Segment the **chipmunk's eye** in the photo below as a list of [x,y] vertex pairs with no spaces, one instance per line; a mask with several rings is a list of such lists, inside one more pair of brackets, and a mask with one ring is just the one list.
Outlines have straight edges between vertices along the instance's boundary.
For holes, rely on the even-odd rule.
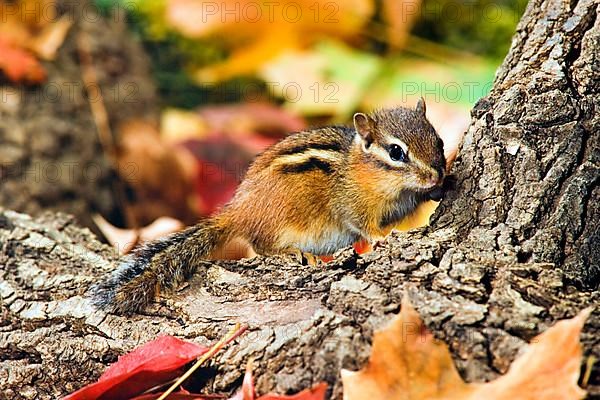
[[391,159],[395,161],[402,161],[402,162],[406,161],[407,156],[405,152],[400,146],[396,144],[392,144],[389,148],[389,154]]

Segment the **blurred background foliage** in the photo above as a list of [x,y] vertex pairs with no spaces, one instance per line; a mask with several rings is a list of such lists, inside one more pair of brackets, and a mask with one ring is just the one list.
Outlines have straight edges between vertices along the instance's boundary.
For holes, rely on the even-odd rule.
[[[241,101],[249,94],[239,88],[253,88],[252,96],[257,97],[256,91],[263,91],[261,98],[277,102],[286,102],[286,97],[266,84],[280,77],[272,63],[287,52],[296,51],[297,57],[314,60],[313,68],[339,87],[352,83],[358,86],[349,98],[331,95],[333,101],[351,103],[344,107],[332,107],[324,101],[305,108],[290,106],[307,115],[324,115],[343,121],[356,106],[367,108],[378,105],[369,89],[379,87],[377,96],[396,97],[401,89],[411,94],[416,86],[424,97],[433,97],[435,102],[449,102],[469,106],[489,90],[495,69],[507,52],[516,25],[526,5],[527,0],[423,0],[366,0],[334,1],[298,0],[294,1],[232,0],[207,1],[195,0],[95,0],[106,14],[118,5],[128,11],[130,28],[139,34],[152,58],[156,81],[165,104],[189,109],[200,105]],[[305,62],[294,65],[279,64],[291,76],[305,75],[307,66]],[[234,59],[243,47],[259,51],[244,58]],[[460,84],[460,90],[442,87],[449,82]],[[362,105],[354,96],[371,99]],[[256,18],[257,6],[261,7],[262,17]],[[381,92],[386,85],[391,93]],[[295,18],[299,9],[303,18]],[[247,66],[235,65],[238,60]],[[409,87],[398,82],[410,82]]]
[[461,49],[489,59],[492,63],[500,63],[508,51],[509,45],[516,26],[527,4],[527,0],[499,0],[494,1],[486,0],[461,1],[447,0],[425,0],[423,4],[422,18],[418,20],[414,28],[413,34],[456,49]]

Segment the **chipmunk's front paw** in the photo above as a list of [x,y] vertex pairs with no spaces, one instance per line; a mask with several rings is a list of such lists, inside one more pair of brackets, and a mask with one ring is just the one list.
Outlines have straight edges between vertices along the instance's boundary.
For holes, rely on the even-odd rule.
[[318,257],[311,253],[302,252],[302,259],[303,257],[302,263],[303,265],[307,265],[316,266],[318,263]]
[[299,263],[303,265],[309,265],[313,266],[317,265],[318,261],[317,257],[313,254],[304,252],[298,249],[293,249],[286,252],[292,260]]

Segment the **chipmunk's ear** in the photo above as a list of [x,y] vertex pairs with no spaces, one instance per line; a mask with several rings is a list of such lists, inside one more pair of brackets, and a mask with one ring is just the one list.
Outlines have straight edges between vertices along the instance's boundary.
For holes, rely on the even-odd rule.
[[416,105],[415,111],[419,114],[423,116],[425,116],[426,112],[426,107],[425,100],[422,98],[424,97],[420,97]]
[[354,124],[356,130],[361,136],[365,140],[367,147],[374,141],[375,123],[373,119],[369,116],[363,113],[355,113],[353,118]]

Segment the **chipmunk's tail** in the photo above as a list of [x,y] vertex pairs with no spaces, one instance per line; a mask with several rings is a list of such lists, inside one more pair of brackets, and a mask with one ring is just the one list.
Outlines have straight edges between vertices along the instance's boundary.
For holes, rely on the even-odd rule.
[[93,304],[101,309],[120,314],[130,314],[141,310],[156,297],[161,290],[173,288],[191,277],[206,258],[220,245],[226,242],[229,235],[227,229],[215,219],[208,219],[183,231],[171,235],[163,239],[145,244],[123,259],[112,273],[101,282],[92,287],[91,291]]

